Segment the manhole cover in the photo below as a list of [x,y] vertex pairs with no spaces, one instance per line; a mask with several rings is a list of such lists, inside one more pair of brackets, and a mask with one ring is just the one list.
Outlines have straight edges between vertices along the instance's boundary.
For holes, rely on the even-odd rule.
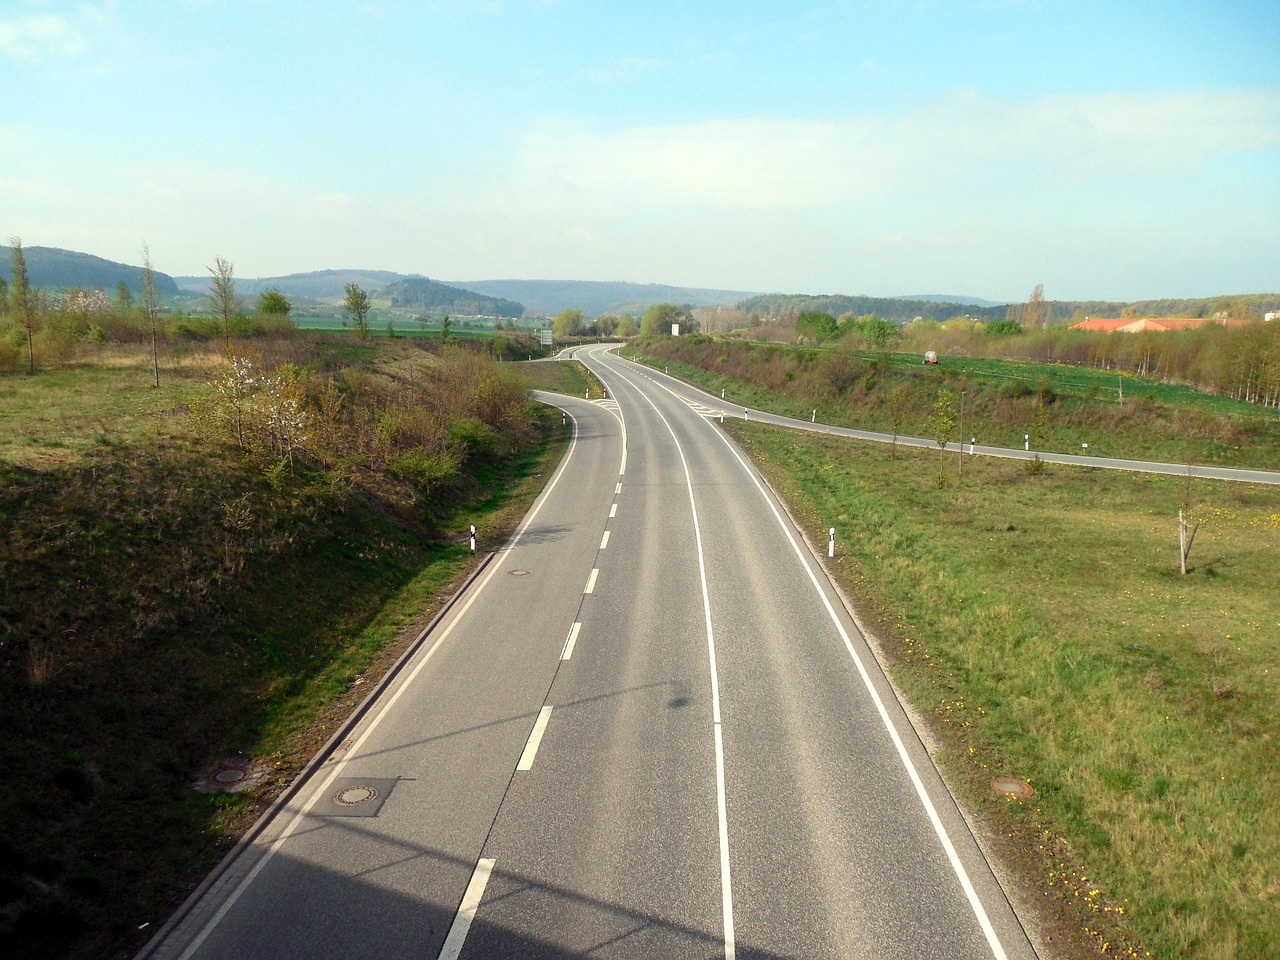
[[346,806],[353,806],[365,803],[375,799],[379,796],[379,791],[372,786],[362,784],[344,788],[334,795],[334,802]]
[[376,817],[400,780],[396,778],[362,778],[341,778],[331,784],[322,799],[318,800],[312,808],[312,813],[318,816],[337,817]]
[[509,575],[519,577],[527,576],[530,575],[530,571],[521,569],[516,569],[509,571]]
[[249,790],[259,785],[267,776],[271,768],[263,764],[244,757],[237,757],[207,767],[195,774],[192,785],[198,791],[205,793],[235,793]]
[[1034,795],[1034,789],[1028,782],[1012,777],[999,777],[992,781],[991,786],[994,791],[1005,796],[1023,799],[1028,799]]

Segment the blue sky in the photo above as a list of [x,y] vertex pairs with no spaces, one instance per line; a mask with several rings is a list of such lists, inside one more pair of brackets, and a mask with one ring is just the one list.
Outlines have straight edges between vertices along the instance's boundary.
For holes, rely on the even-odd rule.
[[947,293],[1020,301],[1040,282],[1048,299],[1141,299],[1280,290],[1280,5],[1273,0],[1196,2],[984,0],[843,3],[661,2],[629,5],[553,0],[465,0],[354,2],[263,0],[0,0],[0,235],[137,263],[145,240],[160,271],[196,275],[221,255],[245,278],[348,266],[415,272],[446,280],[517,278],[622,280],[761,291],[890,295]]

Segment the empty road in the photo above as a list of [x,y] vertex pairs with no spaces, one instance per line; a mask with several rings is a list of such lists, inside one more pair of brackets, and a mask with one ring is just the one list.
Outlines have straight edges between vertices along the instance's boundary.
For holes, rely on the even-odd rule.
[[610,389],[605,403],[556,397],[574,422],[574,445],[524,525],[485,567],[337,749],[143,952],[155,958],[448,957],[1032,958],[1036,954],[855,625],[779,505],[706,412],[642,370],[593,347],[579,355]]

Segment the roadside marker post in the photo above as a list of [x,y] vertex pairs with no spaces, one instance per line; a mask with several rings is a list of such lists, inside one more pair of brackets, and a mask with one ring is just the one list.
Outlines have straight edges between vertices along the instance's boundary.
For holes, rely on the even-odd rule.
[[970,453],[971,456],[975,454],[976,450],[976,437],[971,437],[971,441],[970,446],[971,446]]
[[470,549],[473,554],[476,550],[476,527],[472,524],[470,527]]
[[829,558],[834,558],[835,532],[835,528],[829,528],[829,535],[828,554]]
[[811,419],[811,423],[816,423],[816,408],[814,408],[812,414]]
[[1024,451],[1029,451],[1029,434],[1024,434]]

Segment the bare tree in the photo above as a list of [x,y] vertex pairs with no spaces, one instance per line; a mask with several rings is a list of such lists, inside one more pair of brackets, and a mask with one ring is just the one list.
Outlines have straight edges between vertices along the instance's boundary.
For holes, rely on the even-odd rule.
[[224,351],[229,355],[231,351],[229,327],[230,318],[238,310],[238,301],[236,296],[233,275],[233,265],[223,258],[217,257],[214,267],[207,267],[212,277],[212,288],[206,296],[213,307],[215,313],[221,314],[224,321]]
[[15,236],[10,238],[12,254],[12,290],[10,298],[10,313],[14,318],[16,326],[26,334],[29,358],[29,372],[34,373],[34,333],[40,328],[40,310],[31,290],[21,239]]
[[1048,309],[1044,299],[1044,293],[1043,284],[1037,284],[1031,293],[1024,316],[1024,326],[1028,329],[1035,330],[1042,329],[1047,326],[1048,316]]
[[157,389],[160,385],[158,362],[157,324],[159,308],[153,267],[148,246],[144,241],[143,290],[142,305],[149,320],[153,358],[154,385]]

